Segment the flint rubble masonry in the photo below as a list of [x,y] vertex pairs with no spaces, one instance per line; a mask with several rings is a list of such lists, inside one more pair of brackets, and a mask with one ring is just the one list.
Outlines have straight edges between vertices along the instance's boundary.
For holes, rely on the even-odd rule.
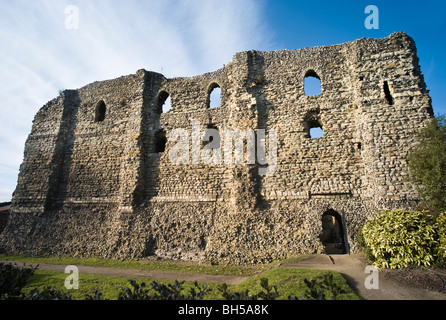
[[[9,253],[108,257],[127,259],[155,255],[166,258],[241,264],[265,262],[304,253],[324,252],[325,248],[321,240],[323,213],[335,212],[337,221],[342,227],[344,251],[354,253],[357,249],[355,238],[357,228],[381,209],[414,208],[419,198],[413,185],[407,182],[407,154],[416,144],[416,134],[433,115],[430,98],[420,69],[414,41],[404,33],[400,32],[381,39],[364,38],[343,44],[268,52],[250,51],[238,53],[222,69],[198,76],[168,79],[161,74],[144,70],[112,80],[96,82],[76,90],[66,90],[39,110],[26,143],[8,225],[0,236],[0,248]],[[259,163],[225,164],[190,163],[186,165],[173,165],[169,160],[169,152],[175,143],[169,140],[169,134],[176,129],[192,130],[192,122],[201,124],[200,133],[211,127],[220,131],[265,129],[266,135],[273,129],[277,131],[277,167],[273,175],[259,176]],[[321,80],[322,93],[308,97],[304,91],[304,78],[309,74]],[[221,90],[221,106],[209,108],[210,94],[218,86]],[[309,130],[317,125],[323,128],[323,137],[311,139]],[[170,111],[162,112],[162,104],[170,96]],[[221,148],[226,143],[222,135]]]

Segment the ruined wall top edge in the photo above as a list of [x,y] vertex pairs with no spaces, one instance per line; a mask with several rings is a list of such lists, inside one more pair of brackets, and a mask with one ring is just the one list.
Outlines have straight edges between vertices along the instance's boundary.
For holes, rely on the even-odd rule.
[[[246,57],[250,54],[255,54],[270,59],[275,59],[297,57],[301,59],[312,60],[317,60],[316,54],[335,52],[339,52],[356,48],[361,48],[360,53],[376,54],[386,48],[391,52],[399,48],[404,49],[409,49],[416,53],[416,47],[413,39],[404,32],[395,32],[384,38],[363,38],[339,44],[308,47],[297,49],[286,49],[270,51],[263,51],[251,50],[235,53],[233,59],[223,66],[222,68],[199,75],[191,76],[184,76],[169,78],[160,73],[144,69],[144,68],[137,70],[136,73],[122,76],[117,78],[92,82],[76,90],[94,90],[110,83],[125,83],[129,81],[137,81],[149,77],[153,77],[161,79],[166,82],[186,80],[187,81],[211,81],[224,74],[226,69],[230,67],[234,64],[245,63]],[[73,91],[71,89],[61,92]]]

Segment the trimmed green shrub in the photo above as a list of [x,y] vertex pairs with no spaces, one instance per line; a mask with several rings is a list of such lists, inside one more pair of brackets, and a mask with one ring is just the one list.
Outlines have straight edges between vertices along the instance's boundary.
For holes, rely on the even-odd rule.
[[[309,280],[305,277],[304,282],[308,289],[304,296],[301,297],[301,300],[326,300],[326,293],[331,294],[331,300],[336,300],[340,294],[345,293],[344,289],[334,281],[333,274],[325,274],[323,279],[317,279]],[[261,291],[251,296],[248,289],[237,292],[238,291],[233,292],[228,289],[228,285],[224,283],[225,284],[220,285],[219,290],[222,294],[223,299],[228,300],[275,300],[280,297],[277,286],[270,286],[267,278],[261,278],[260,281]],[[289,295],[287,300],[299,300],[298,297]]]
[[440,225],[442,226],[444,235],[444,218],[435,219],[435,217],[426,211],[414,211],[395,210],[391,211],[384,211],[378,214],[376,218],[368,221],[361,229],[361,233],[360,237],[363,237],[363,244],[372,256],[372,261],[377,268],[397,268],[415,266],[431,266],[435,263],[444,259],[444,236],[443,239],[443,252],[441,248]]
[[260,278],[260,285],[263,290],[256,294],[250,295],[248,289],[243,291],[237,292],[232,292],[228,289],[228,285],[225,283],[220,285],[219,289],[222,294],[223,299],[228,300],[274,300],[278,298],[279,294],[277,290],[277,286],[270,286],[267,278]]
[[363,253],[365,257],[368,261],[372,263],[375,261],[375,257],[373,254],[372,250],[367,245],[364,238],[363,231],[364,226],[361,226],[358,231],[357,234],[356,238],[356,242],[359,247]]
[[16,264],[6,263],[0,263],[0,300],[70,300],[72,299],[71,295],[63,293],[51,287],[46,287],[40,290],[36,288],[27,294],[21,291],[26,285],[30,277],[34,274],[38,267],[25,267],[27,266],[20,267]]
[[[446,208],[446,115],[439,115],[434,118],[418,133],[419,145],[411,151],[408,156],[409,176],[409,180],[415,184],[422,200],[422,204],[434,212],[443,212]],[[446,263],[446,217],[444,213],[441,213],[434,225],[438,233],[438,259],[435,263],[444,267]]]
[[439,239],[439,255],[440,259],[439,263],[442,267],[446,266],[446,214],[442,213],[437,219],[436,224],[436,228],[438,229]]
[[409,180],[416,185],[417,190],[421,198],[423,204],[432,210],[443,212],[446,208],[446,118],[443,114],[431,119],[418,135],[419,143],[408,155]]
[[5,263],[0,263],[0,300],[13,299],[23,299],[22,289],[26,285],[27,281],[34,273],[37,268],[18,267],[17,264]]
[[[306,279],[303,279],[309,290],[301,300],[326,300],[325,296],[325,292],[331,293],[331,300],[336,300],[340,294],[345,293],[345,291],[342,287],[335,283],[333,278],[333,274],[325,274],[322,283],[315,280],[310,281]],[[289,300],[299,300],[295,297],[288,296]]]
[[146,285],[143,281],[140,285],[134,280],[130,280],[130,284],[132,288],[128,288],[119,294],[118,300],[202,300],[205,295],[209,293],[209,290],[204,282],[201,286],[196,281],[194,284],[195,288],[190,288],[190,293],[187,295],[182,292],[184,281],[179,282],[175,280],[174,284],[170,284],[166,285],[158,283],[154,280],[151,284],[151,288],[146,288]]
[[44,287],[44,288],[40,290],[36,288],[33,289],[30,293],[23,297],[24,300],[72,300],[72,296],[68,294],[66,294],[53,288],[54,287]]

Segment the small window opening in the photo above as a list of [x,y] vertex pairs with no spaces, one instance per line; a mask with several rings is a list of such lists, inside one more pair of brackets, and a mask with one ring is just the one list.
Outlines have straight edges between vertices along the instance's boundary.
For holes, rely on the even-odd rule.
[[310,137],[311,138],[319,138],[323,137],[323,131],[321,126],[319,124],[318,126],[312,127],[311,127],[309,131]]
[[393,105],[394,103],[394,101],[390,91],[389,85],[387,81],[384,81],[384,85],[383,87],[385,95],[385,97],[389,105]]
[[155,152],[157,153],[161,153],[165,151],[167,142],[166,134],[164,130],[162,129],[160,130],[158,130],[155,134]]
[[209,99],[208,106],[210,108],[216,108],[220,106],[221,104],[221,89],[218,84],[215,83],[210,86],[209,96],[208,99]]
[[168,112],[171,108],[171,99],[169,93],[165,92],[167,91],[163,91],[159,93],[158,98],[157,110],[159,114]]
[[310,70],[305,74],[304,83],[304,87],[305,95],[308,96],[316,96],[322,93],[321,82],[320,78],[315,71],[311,70]]
[[95,122],[100,122],[104,121],[105,117],[106,110],[106,106],[103,100],[102,100],[98,102],[95,109]]
[[318,110],[312,110],[308,112],[305,118],[304,123],[307,133],[310,138],[319,138],[323,136],[323,132],[322,125],[320,121],[320,117],[319,112],[321,112],[317,109]]

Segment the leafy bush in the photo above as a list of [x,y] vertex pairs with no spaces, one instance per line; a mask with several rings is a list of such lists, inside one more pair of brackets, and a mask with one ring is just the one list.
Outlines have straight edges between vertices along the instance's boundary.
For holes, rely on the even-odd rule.
[[85,300],[103,300],[102,297],[102,292],[101,292],[98,290],[96,290],[94,296],[88,295],[90,294],[85,294]]
[[372,251],[368,245],[367,245],[365,240],[364,237],[363,230],[364,226],[361,226],[358,231],[357,234],[356,238],[356,242],[359,247],[362,251],[365,257],[368,261],[372,263],[375,261],[375,257]]
[[[310,281],[305,278],[304,281],[309,290],[300,300],[325,300],[326,292],[331,293],[331,299],[336,300],[338,295],[345,292],[341,287],[334,282],[333,274],[325,274],[322,281],[314,279]],[[226,300],[275,300],[280,296],[276,286],[270,286],[267,278],[262,278],[260,281],[262,291],[252,295],[249,295],[249,289],[238,292],[231,292],[228,288],[227,284],[223,284],[218,288],[222,293],[222,297]],[[299,298],[292,296],[288,296],[288,300],[299,300]]]
[[411,151],[408,156],[409,174],[409,178],[416,186],[424,205],[433,210],[442,211],[446,209],[446,119],[444,115],[440,115],[433,119],[418,133],[419,145]]
[[27,294],[23,293],[22,291],[30,277],[34,274],[38,267],[20,267],[16,264],[6,263],[0,263],[0,300],[71,300],[71,296],[58,291],[51,287],[46,287],[41,290],[36,288],[32,290]]
[[[130,280],[131,288],[128,288],[119,294],[118,300],[202,300],[209,291],[204,283],[201,287],[196,281],[187,296],[183,292],[183,282],[176,281],[172,284],[166,285],[160,284],[154,281],[151,284],[151,288],[147,288],[145,283],[138,284],[135,280]],[[276,286],[269,285],[267,277],[260,280],[261,291],[251,295],[248,289],[246,290],[231,292],[228,285],[224,283],[219,286],[219,290],[223,299],[228,300],[275,300],[280,296]],[[335,283],[332,274],[326,274],[322,280],[311,280],[303,279],[309,290],[301,300],[325,300],[326,292],[331,293],[331,299],[335,301],[339,294],[344,293],[343,289]],[[289,296],[288,300],[299,300],[297,297]],[[100,293],[96,292],[97,299],[100,299]],[[93,299],[93,297],[87,296],[88,299]]]
[[18,267],[17,264],[5,263],[0,263],[0,300],[13,299],[22,299],[23,297],[22,290],[25,285],[27,281],[34,273],[37,268]]
[[[326,300],[326,292],[331,293],[331,300],[337,300],[338,295],[346,292],[341,286],[340,286],[335,283],[333,276],[333,274],[325,274],[322,282],[314,280],[314,279],[310,281],[306,279],[303,279],[309,290],[301,300]],[[299,300],[295,297],[289,296],[288,299],[291,300]]]
[[436,222],[436,228],[438,229],[439,239],[439,255],[440,259],[439,264],[440,265],[444,267],[446,264],[446,214],[442,213],[444,214],[439,215]]
[[239,292],[232,292],[228,289],[228,285],[225,283],[220,285],[219,289],[222,294],[223,299],[228,300],[275,300],[279,295],[277,290],[277,286],[270,286],[267,278],[260,278],[260,285],[263,290],[257,293],[258,294],[249,295],[249,290],[243,290]]
[[364,245],[370,252],[373,257],[372,262],[379,268],[395,268],[415,266],[430,266],[444,258],[444,250],[441,254],[440,224],[444,227],[444,221],[440,219],[436,221],[434,216],[425,211],[414,211],[394,210],[392,211],[384,211],[378,214],[376,218],[367,222],[361,229],[359,238],[363,237]]
[[194,284],[195,288],[190,288],[189,294],[187,296],[182,292],[184,281],[179,282],[175,280],[174,284],[164,285],[165,284],[160,284],[154,281],[151,284],[151,288],[146,288],[146,285],[143,281],[140,285],[134,280],[130,280],[130,284],[132,288],[128,288],[119,294],[118,300],[202,300],[205,295],[209,292],[204,282],[201,287],[196,281]]
[[63,292],[57,290],[52,287],[46,287],[41,290],[37,289],[38,288],[33,289],[30,293],[23,297],[22,299],[27,300],[72,300],[72,296],[68,294],[62,293]]

